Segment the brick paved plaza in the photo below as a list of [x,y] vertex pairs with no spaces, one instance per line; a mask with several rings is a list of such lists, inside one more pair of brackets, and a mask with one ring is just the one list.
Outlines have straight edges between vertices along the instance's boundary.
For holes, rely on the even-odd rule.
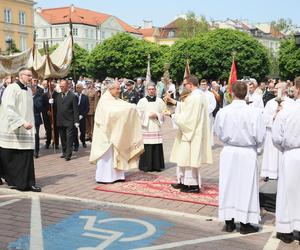
[[[0,187],[0,249],[28,249],[32,250],[51,249],[80,249],[84,250],[101,249],[225,249],[299,249],[298,240],[289,245],[279,242],[274,236],[274,214],[262,210],[262,229],[259,233],[245,236],[238,233],[226,233],[221,231],[223,226],[217,219],[217,208],[211,206],[154,198],[105,192],[93,190],[99,185],[94,181],[95,166],[88,163],[90,143],[86,149],[80,147],[79,151],[74,153],[71,161],[67,162],[59,157],[61,152],[55,152],[51,149],[42,149],[40,157],[35,162],[37,184],[43,188],[43,193],[20,192],[8,189],[6,185]],[[170,119],[166,121],[164,129],[164,145],[166,169],[158,175],[175,178],[175,166],[168,162],[170,151],[176,132],[171,127]],[[214,165],[202,166],[203,183],[218,183],[218,159],[221,146],[217,140],[214,149]]]

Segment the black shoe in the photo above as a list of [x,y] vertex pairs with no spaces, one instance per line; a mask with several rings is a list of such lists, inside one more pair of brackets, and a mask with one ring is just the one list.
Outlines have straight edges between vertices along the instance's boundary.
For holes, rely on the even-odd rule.
[[240,228],[240,234],[246,234],[255,233],[259,231],[259,228],[254,226],[249,223],[243,224],[245,223],[240,223],[241,227]]
[[61,158],[66,158],[66,155],[64,154],[59,157]]
[[185,185],[184,187],[180,189],[181,192],[188,193],[200,193],[200,189],[198,185],[194,185],[188,186]]
[[268,182],[269,181],[269,177],[265,177],[264,180],[264,182]]
[[180,189],[184,188],[185,185],[181,183],[172,183],[171,186],[175,189]]
[[35,151],[34,156],[36,159],[39,158],[39,154],[40,153],[36,152]]
[[71,159],[71,157],[66,157],[65,159],[66,161],[70,161]]
[[284,243],[288,243],[288,244],[293,242],[294,240],[294,238],[293,233],[281,233],[277,232],[276,237],[277,238],[284,242]]
[[34,186],[30,186],[28,189],[28,191],[37,192],[41,192],[42,191],[40,187]]
[[77,152],[79,147],[77,146],[73,148],[73,151]]
[[2,179],[0,177],[0,185],[3,185]]
[[59,149],[59,146],[57,145],[55,145],[55,149]]
[[234,222],[234,219],[230,220],[226,220],[225,222],[225,226],[223,230],[224,231],[229,232],[233,232],[236,228],[236,226]]
[[49,148],[50,145],[46,144],[44,148],[46,149],[50,149]]
[[82,143],[83,148],[87,148],[87,147],[86,143]]

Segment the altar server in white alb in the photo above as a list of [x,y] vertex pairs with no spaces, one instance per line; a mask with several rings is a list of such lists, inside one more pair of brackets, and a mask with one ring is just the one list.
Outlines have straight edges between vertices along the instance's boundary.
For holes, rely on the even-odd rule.
[[215,110],[216,106],[216,100],[214,95],[209,89],[208,85],[207,80],[203,79],[200,82],[200,88],[201,92],[205,95],[207,102],[208,108],[208,112],[210,124],[211,134],[211,143],[212,147],[214,145],[213,130],[213,124],[214,120],[213,115],[213,111]]
[[236,229],[235,221],[239,221],[241,225],[240,233],[245,234],[257,232],[258,228],[250,224],[258,224],[260,220],[259,191],[259,183],[257,159],[257,148],[262,145],[265,133],[265,126],[262,118],[262,114],[255,109],[247,105],[244,99],[247,93],[247,83],[243,81],[237,81],[233,86],[233,91],[234,97],[232,103],[219,111],[216,117],[214,125],[214,131],[224,145],[220,155],[219,172],[220,170],[219,181],[219,219],[225,222],[225,231],[230,232]]
[[277,238],[278,238],[287,243],[291,243],[293,240],[293,230],[300,231],[300,194],[299,190],[300,172],[300,76],[295,79],[296,92],[295,93],[296,101],[293,107],[280,111],[276,117],[272,130],[272,136],[274,144],[283,152],[282,159],[282,164],[279,168],[277,193],[276,208],[276,224]]
[[261,172],[261,177],[265,178],[265,181],[268,181],[270,179],[277,179],[278,175],[278,171],[281,161],[282,153],[277,149],[273,143],[272,138],[272,132],[271,132],[274,120],[277,113],[279,104],[280,104],[280,108],[284,109],[288,109],[294,104],[294,100],[290,99],[286,94],[287,90],[287,85],[284,81],[276,85],[274,89],[274,93],[276,97],[267,102],[266,106],[265,106],[263,114],[263,118],[267,128],[266,133],[264,145],[264,149],[262,161]]
[[185,99],[184,102],[178,102],[173,99],[166,93],[166,99],[167,101],[180,106],[172,117],[178,128],[178,132],[173,145],[170,158],[170,162],[174,162],[177,163],[177,179],[178,183],[172,185],[173,188],[180,189],[181,192],[192,193],[199,193],[202,185],[201,181],[200,168],[202,164],[212,164],[211,133],[208,115],[207,102],[203,93],[198,89],[199,81],[197,77],[192,75],[187,79],[184,80],[184,85],[185,89],[191,92]]
[[96,181],[102,183],[111,183],[116,181],[125,180],[125,170],[139,167],[138,166],[139,157],[144,151],[142,134],[139,116],[135,104],[131,104],[119,99],[120,89],[120,85],[117,81],[107,83],[107,90],[101,97],[96,109],[94,120],[94,127],[90,158],[90,163],[96,163],[97,167],[96,172]]
[[162,125],[164,121],[164,116],[162,113],[166,106],[163,100],[156,96],[156,87],[154,83],[148,83],[146,87],[146,97],[140,99],[137,105],[138,110],[141,117],[144,145],[145,152],[141,155],[139,163],[139,169],[146,172],[158,171],[158,172],[165,168],[164,159],[162,139]]

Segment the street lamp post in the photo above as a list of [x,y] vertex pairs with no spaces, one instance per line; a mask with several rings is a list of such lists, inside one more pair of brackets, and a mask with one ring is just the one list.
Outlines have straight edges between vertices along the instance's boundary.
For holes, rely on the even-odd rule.
[[297,47],[300,47],[300,32],[298,32],[294,34],[295,42]]
[[12,43],[13,41],[11,37],[7,37],[5,41],[8,45],[8,50],[10,56],[12,48]]

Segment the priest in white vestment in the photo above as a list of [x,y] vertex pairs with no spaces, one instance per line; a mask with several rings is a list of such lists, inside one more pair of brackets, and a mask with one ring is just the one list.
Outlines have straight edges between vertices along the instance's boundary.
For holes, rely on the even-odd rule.
[[247,102],[249,105],[254,107],[258,109],[263,113],[264,105],[263,101],[262,96],[257,93],[256,92],[257,87],[257,83],[255,79],[253,79],[249,82],[248,87],[248,92],[246,98],[245,98]]
[[167,101],[180,106],[172,117],[178,128],[178,132],[171,152],[170,161],[177,163],[177,179],[178,183],[171,185],[175,188],[180,189],[181,192],[194,193],[199,193],[201,188],[201,181],[200,168],[202,164],[212,164],[211,133],[208,115],[207,101],[203,93],[198,89],[199,81],[196,76],[190,76],[190,78],[184,80],[184,87],[191,92],[183,102],[178,102],[172,99],[167,95],[166,97]]
[[207,80],[203,79],[200,82],[200,88],[201,92],[205,95],[207,102],[208,112],[210,124],[211,134],[211,143],[212,147],[214,145],[213,130],[213,122],[214,118],[213,116],[213,112],[215,109],[217,104],[216,101],[214,94],[208,89],[208,85]]
[[217,114],[214,125],[214,131],[224,145],[220,155],[219,170],[219,219],[226,222],[225,231],[230,232],[236,229],[235,221],[239,221],[241,224],[240,234],[245,234],[257,232],[258,228],[250,224],[258,224],[260,220],[259,191],[259,183],[257,157],[257,148],[262,145],[265,133],[265,126],[262,118],[262,114],[252,107],[248,106],[244,99],[247,93],[247,83],[243,81],[237,81],[233,86],[233,102],[229,105],[220,110]]
[[18,75],[19,79],[14,83],[8,85],[3,94],[2,101],[0,108],[0,119],[1,123],[0,128],[0,164],[3,169],[3,176],[9,186],[20,191],[26,191],[41,192],[41,188],[36,186],[35,179],[34,161],[35,135],[33,98],[30,86],[32,79],[32,71],[28,68],[21,68]]
[[165,168],[164,159],[162,135],[162,125],[164,121],[164,116],[162,113],[166,108],[164,101],[156,96],[156,87],[154,83],[148,83],[146,86],[146,96],[139,100],[137,104],[137,108],[139,112],[141,119],[143,135],[144,146],[145,152],[141,155],[139,163],[139,169],[146,172],[158,171],[159,172]]
[[125,180],[125,170],[129,170],[138,167],[139,158],[144,150],[140,119],[135,104],[128,103],[119,99],[120,89],[120,84],[117,82],[111,82],[107,84],[107,90],[100,99],[97,106],[94,119],[94,126],[93,137],[90,156],[90,162],[97,164],[96,175],[96,181],[102,183],[110,183],[121,180]]
[[294,240],[293,235],[293,230],[300,231],[300,194],[299,190],[300,170],[300,93],[300,77],[295,79],[296,88],[295,95],[297,99],[293,107],[290,107],[279,112],[274,122],[272,129],[272,136],[274,144],[278,147],[281,152],[283,152],[282,159],[282,163],[279,167],[277,192],[276,207],[276,225],[277,237],[286,243],[290,243]]
[[286,94],[286,82],[281,82],[276,85],[274,89],[274,93],[276,97],[267,102],[263,112],[263,118],[267,127],[264,145],[261,170],[260,176],[264,178],[266,182],[269,179],[277,179],[279,166],[281,165],[281,161],[282,153],[277,149],[273,143],[272,138],[272,132],[271,132],[274,120],[277,113],[279,104],[278,100],[280,100],[280,108],[285,109],[289,109],[294,104],[294,100],[290,99]]

